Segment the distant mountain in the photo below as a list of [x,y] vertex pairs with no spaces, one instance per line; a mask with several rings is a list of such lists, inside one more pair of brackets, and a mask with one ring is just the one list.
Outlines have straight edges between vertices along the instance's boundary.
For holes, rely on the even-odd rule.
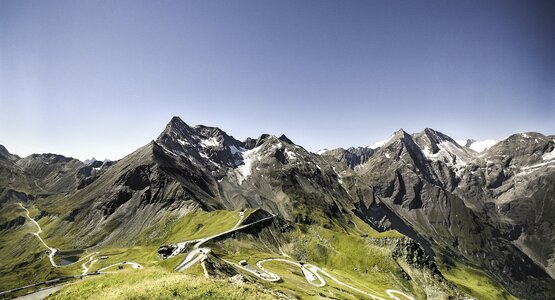
[[[436,267],[436,263],[448,269],[461,266],[482,271],[516,296],[528,299],[547,299],[555,293],[555,138],[537,133],[516,134],[498,142],[467,141],[463,144],[429,127],[413,135],[399,129],[387,140],[368,147],[326,150],[315,154],[294,143],[285,136],[264,135],[239,141],[219,128],[200,125],[190,126],[175,116],[156,139],[116,162],[91,160],[86,163],[54,154],[37,154],[22,158],[11,154],[0,145],[0,203],[6,207],[19,201],[40,208],[40,217],[52,229],[49,238],[73,248],[130,247],[156,239],[155,229],[198,210],[207,212],[250,209],[260,209],[265,217],[275,214],[279,219],[257,236],[267,252],[296,254],[302,261],[310,252],[325,257],[336,251],[331,241],[313,233],[319,244],[307,250],[288,232],[294,228],[308,235],[313,225],[341,234],[359,229],[358,218],[379,232],[396,230],[416,243],[396,251],[429,259],[411,263],[420,268],[425,264],[434,279],[423,285],[415,275],[394,275],[399,281],[410,277],[418,287],[410,287],[432,298],[433,292],[418,290],[432,285],[443,295],[458,295]],[[237,235],[237,247],[254,242],[254,237]],[[5,224],[18,224],[7,219]]]
[[339,148],[331,150],[325,150],[320,152],[319,155],[326,157],[334,158],[337,162],[341,162],[347,165],[353,169],[358,166],[364,163],[374,154],[374,149],[367,147],[352,147],[347,149]]

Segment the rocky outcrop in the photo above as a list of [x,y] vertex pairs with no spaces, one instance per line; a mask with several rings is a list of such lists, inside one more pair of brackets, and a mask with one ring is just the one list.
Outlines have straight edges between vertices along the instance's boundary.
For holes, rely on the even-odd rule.
[[229,278],[240,274],[236,269],[220,259],[212,253],[209,253],[206,258],[202,262],[207,273],[210,278],[223,279]]
[[435,263],[431,257],[427,255],[422,247],[412,239],[402,238],[403,239],[398,239],[393,249],[392,253],[393,259],[400,259],[404,261],[414,268],[421,269],[426,269],[430,271],[433,275],[442,277],[442,276]]
[[26,218],[22,216],[19,216],[9,221],[0,224],[0,231],[5,230],[11,230],[17,227],[21,226],[25,224]]

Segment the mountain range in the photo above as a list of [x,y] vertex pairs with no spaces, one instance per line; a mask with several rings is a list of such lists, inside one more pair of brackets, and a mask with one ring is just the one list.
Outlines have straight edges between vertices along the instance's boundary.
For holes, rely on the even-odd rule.
[[[0,291],[75,273],[76,267],[58,267],[51,263],[42,245],[56,245],[49,253],[54,261],[101,252],[107,257],[132,257],[146,268],[161,268],[170,273],[182,256],[197,250],[184,241],[207,242],[210,251],[201,252],[204,272],[191,275],[225,279],[240,276],[247,286],[268,291],[277,298],[373,298],[389,299],[392,289],[415,299],[555,299],[555,137],[532,132],[515,134],[500,141],[457,141],[429,127],[413,135],[399,129],[387,140],[368,147],[355,147],[311,152],[286,137],[266,134],[240,141],[218,128],[200,125],[190,126],[175,116],[156,139],[117,161],[82,161],[54,154],[35,154],[21,158],[0,145]],[[280,257],[301,263],[300,271],[268,263],[281,278],[275,285],[232,261],[248,257],[262,259]],[[335,283],[317,287],[316,281],[296,282],[313,273],[317,275],[316,267],[302,267],[304,263],[320,266],[344,284]],[[41,243],[29,217],[41,225]],[[51,297],[63,297],[65,288]]]

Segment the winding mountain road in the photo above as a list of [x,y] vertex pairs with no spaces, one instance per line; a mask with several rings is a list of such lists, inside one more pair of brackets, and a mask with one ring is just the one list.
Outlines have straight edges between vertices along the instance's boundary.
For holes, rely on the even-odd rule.
[[[329,278],[337,284],[366,296],[375,300],[387,300],[372,293],[367,292],[352,286],[341,281],[319,267],[311,264],[302,264],[298,262],[282,258],[269,258],[260,260],[256,262],[257,269],[251,266],[238,264],[228,260],[222,259],[225,262],[237,268],[250,273],[265,281],[272,282],[277,282],[281,280],[280,276],[270,271],[263,267],[263,263],[270,261],[277,261],[293,265],[300,268],[308,283],[316,287],[323,287],[327,284],[324,276]],[[253,225],[270,219],[275,217],[275,215],[270,216],[245,225],[240,226],[243,220],[244,214],[240,212],[240,219],[235,226],[231,229],[209,237],[179,243],[179,244],[186,245],[192,242],[196,242],[192,250],[188,252],[185,258],[174,270],[181,272],[189,268],[195,264],[204,260],[211,251],[211,248],[199,248],[204,243],[215,238]],[[389,289],[384,292],[392,299],[397,300],[415,300],[413,297],[403,292],[393,289]]]
[[[55,263],[54,257],[58,250],[58,249],[49,246],[41,237],[42,229],[39,223],[30,217],[30,212],[20,201],[19,205],[26,211],[26,216],[31,222],[35,224],[38,229],[38,232],[32,232],[41,242],[45,247],[49,249],[48,254],[50,262],[53,267],[60,268],[72,265],[88,258],[90,259],[82,264],[83,272],[79,275],[75,275],[58,278],[39,283],[32,284],[20,287],[5,291],[1,291],[0,295],[4,295],[29,288],[52,283],[65,281],[70,279],[79,278],[89,275],[88,272],[94,263],[95,263],[100,259],[94,257],[101,252],[92,252],[82,257],[78,260],[69,264],[61,266]],[[103,274],[99,272],[115,266],[127,264],[136,269],[143,269],[142,265],[135,262],[120,262],[103,268],[92,274]],[[32,297],[42,297],[46,290],[56,290],[61,288],[61,285],[26,295],[32,299],[36,299]]]
[[[321,274],[327,277],[336,283],[340,285],[376,300],[385,300],[385,299],[376,295],[359,289],[343,282],[319,267],[311,264],[303,264],[283,258],[268,258],[256,262],[256,266],[263,272],[255,271],[251,269],[240,266],[232,262],[233,266],[238,266],[242,269],[247,271],[264,280],[269,281],[279,281],[274,279],[280,277],[276,274],[271,272],[264,268],[262,264],[269,261],[277,261],[287,263],[299,267],[302,271],[308,283],[317,287],[322,287],[326,285],[325,278],[319,274]],[[404,296],[404,299],[415,300],[412,296],[400,291],[392,289],[389,289],[385,291],[387,295],[389,295],[391,299],[400,300],[404,300],[394,295]],[[268,280],[267,278],[272,278],[272,280]]]
[[[188,253],[186,257],[174,270],[181,272],[187,269],[203,258],[205,258],[207,253],[211,252],[210,248],[205,247],[201,248],[200,246],[206,242],[218,237],[234,232],[271,219],[275,217],[275,215],[270,216],[256,221],[245,225],[240,225],[243,220],[244,216],[244,212],[239,212],[240,219],[233,228],[223,232],[214,235],[209,237],[194,240],[186,241],[178,243],[178,245],[187,245],[192,242],[196,242],[194,245],[192,250]],[[176,250],[168,257],[172,257],[178,254]],[[198,256],[202,256],[199,258]]]
[[[26,217],[33,223],[38,227],[38,231],[33,233],[42,243],[45,247],[49,249],[48,257],[52,266],[57,268],[62,267],[68,266],[86,259],[86,258],[90,257],[88,261],[82,264],[82,268],[84,269],[83,276],[88,272],[88,270],[96,260],[94,262],[92,258],[100,252],[93,252],[88,254],[84,256],[78,260],[69,264],[60,266],[55,262],[54,257],[58,250],[58,249],[51,247],[41,238],[40,234],[42,233],[42,229],[39,223],[30,217],[30,213],[28,209],[24,207],[22,203],[17,203],[26,211]],[[91,262],[88,267],[85,265],[89,262]]]

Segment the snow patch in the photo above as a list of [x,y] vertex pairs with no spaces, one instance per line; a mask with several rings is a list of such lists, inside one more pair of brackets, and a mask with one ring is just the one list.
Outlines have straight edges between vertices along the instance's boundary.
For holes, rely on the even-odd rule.
[[547,168],[551,168],[555,167],[555,150],[550,151],[552,152],[545,153],[542,157],[543,162],[534,164],[526,167],[522,167],[520,172],[515,175],[517,176],[521,176],[529,174],[534,172],[538,170],[542,167],[546,166]]
[[455,140],[455,142],[459,145],[463,147],[467,147],[466,146],[467,141],[465,140]]
[[439,152],[435,154],[431,153],[429,149],[426,146],[423,150],[422,148],[422,152],[425,156],[427,158],[431,160],[435,160],[439,155]]
[[542,159],[547,161],[548,160],[554,160],[555,158],[555,149],[550,152],[546,153],[542,156]]
[[386,158],[390,158],[390,154],[388,153],[386,153],[384,154]]
[[287,149],[285,149],[285,153],[287,157],[289,160],[293,160],[297,158],[295,153]]
[[192,158],[191,156],[187,156],[184,152],[176,150],[172,150],[167,148],[162,144],[159,144],[165,152],[169,153],[170,155],[179,156],[188,157],[189,160],[193,159]]
[[542,154],[542,159],[545,160],[554,160],[555,158],[555,149],[554,149],[552,150],[550,151],[552,152],[548,152],[543,155]]
[[448,141],[443,141],[437,145],[439,149],[438,153],[433,153],[426,147],[421,150],[425,157],[433,161],[441,161],[445,163],[450,167],[454,168],[456,174],[460,177],[461,175],[461,170],[466,166],[468,162],[472,158],[465,154],[465,152],[452,143]]
[[199,151],[199,155],[203,158],[207,160],[212,164],[217,167],[220,167],[220,165],[212,160],[210,158],[207,154],[201,151]]
[[375,149],[382,147],[390,141],[394,136],[394,134],[387,138],[389,139],[379,141],[369,146],[368,147],[368,148]]
[[235,170],[236,175],[237,179],[239,185],[241,185],[243,181],[251,175],[253,162],[260,159],[260,155],[258,154],[258,150],[259,152],[261,146],[249,150],[241,153],[243,157],[243,164],[237,167]]
[[341,183],[339,184],[343,185],[343,183],[341,175],[337,172],[336,167],[332,167],[333,170],[337,177],[338,183]]
[[484,140],[482,141],[477,141],[472,143],[468,148],[469,148],[477,152],[481,152],[485,151],[489,149],[496,144],[497,144],[498,141],[494,140]]
[[246,149],[241,147],[239,148],[238,148],[233,145],[232,145],[228,147],[230,151],[232,154],[233,155],[238,154],[242,155],[241,154],[246,151]]
[[516,176],[521,176],[529,174],[541,169],[541,167],[547,166],[545,167],[548,168],[555,168],[555,160],[551,159],[544,162],[521,168],[521,172],[517,173]]
[[202,139],[200,140],[200,144],[205,147],[216,147],[220,146],[220,144],[218,140],[214,137],[211,137],[207,139]]

